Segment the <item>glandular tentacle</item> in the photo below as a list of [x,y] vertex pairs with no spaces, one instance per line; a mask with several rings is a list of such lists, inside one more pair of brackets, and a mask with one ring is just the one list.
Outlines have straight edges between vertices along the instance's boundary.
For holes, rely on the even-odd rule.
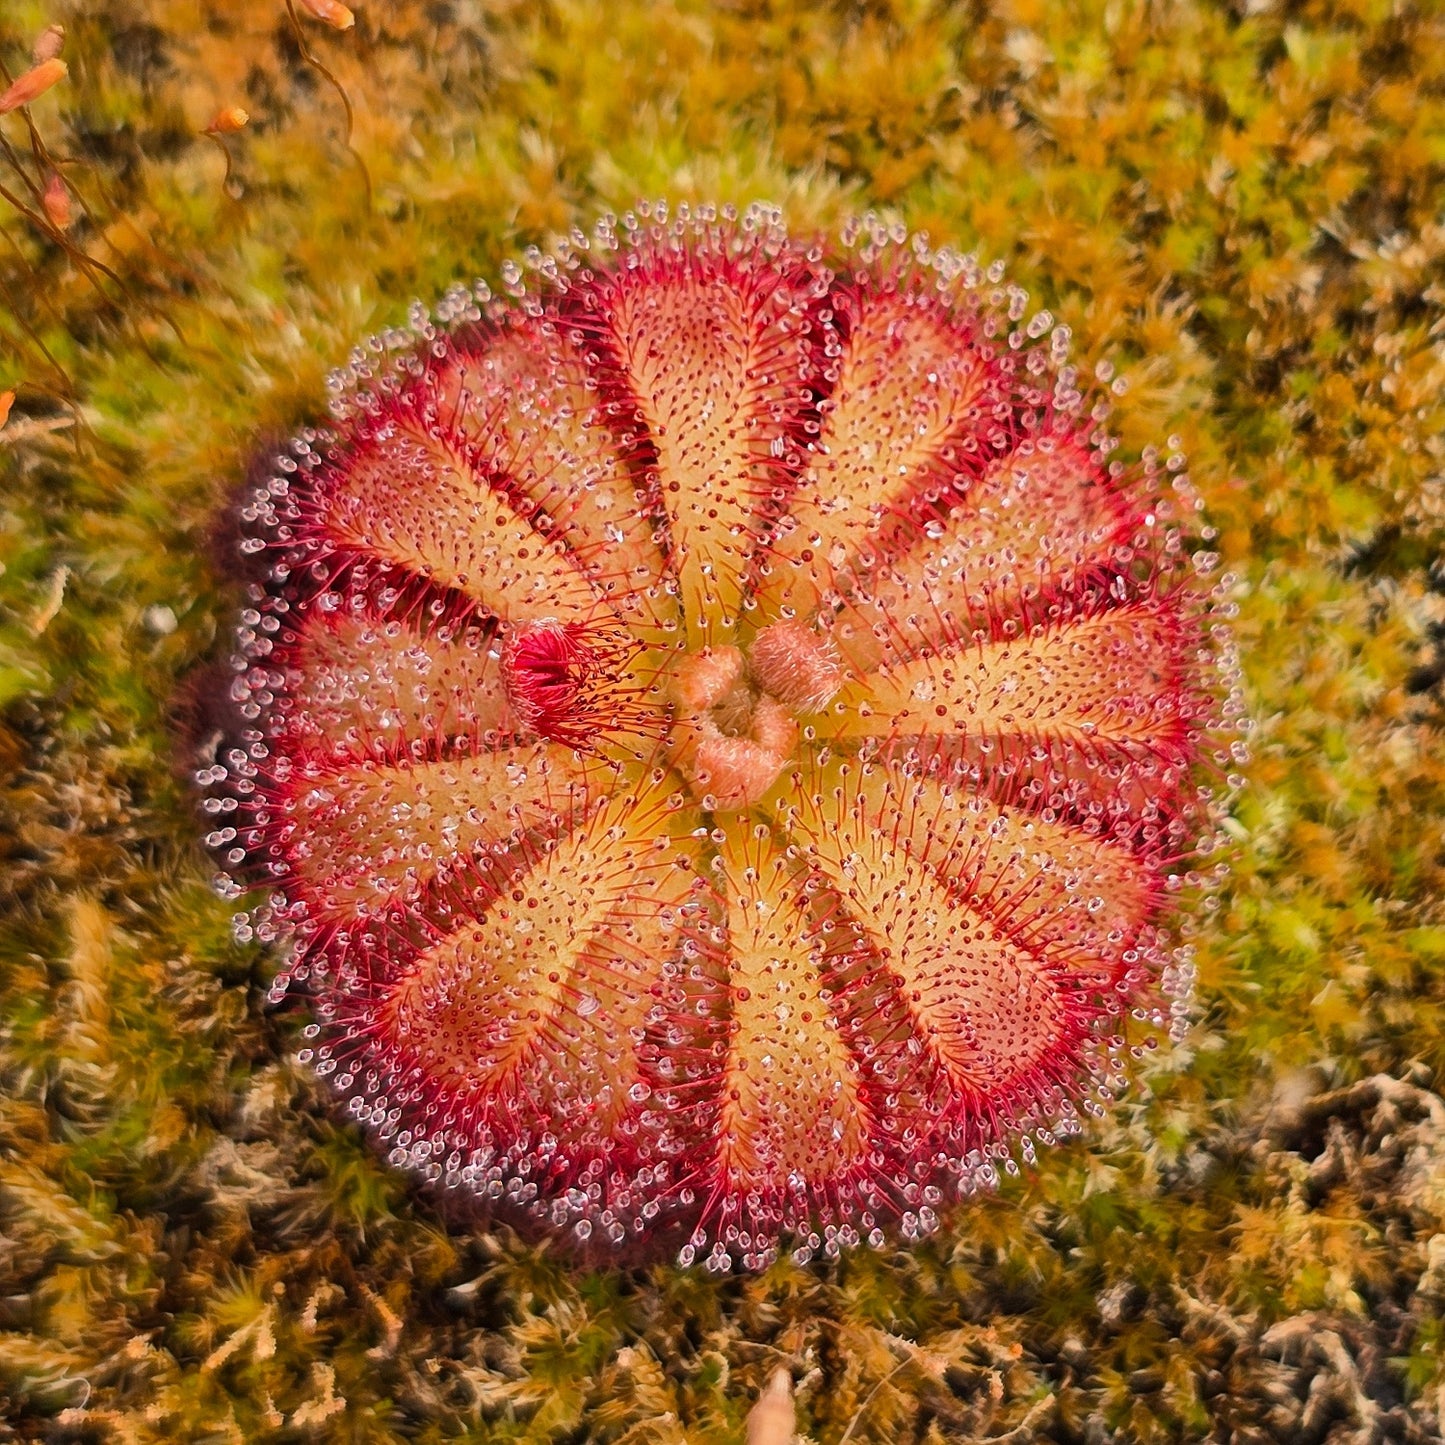
[[717,887],[724,903],[730,1008],[716,1132],[717,1143],[704,1221],[713,1234],[725,1238],[728,1229],[771,1235],[781,1220],[791,1230],[807,1226],[819,1196],[850,1192],[854,1182],[866,1178],[878,1133],[866,1075],[858,1060],[846,1004],[840,997],[836,963],[816,914],[808,873],[779,849],[765,825],[731,831],[718,851]]
[[889,557],[854,567],[828,628],[851,669],[863,676],[884,665],[943,650],[983,636],[996,641],[1026,633],[1089,596],[1118,601],[1136,600],[1158,562],[1157,520],[1147,499],[1111,484],[1103,465],[1074,436],[1031,438],[962,485],[939,516],[910,525]]
[[934,498],[957,478],[973,475],[992,453],[979,447],[977,432],[997,426],[991,415],[1007,403],[1000,377],[971,323],[952,316],[935,298],[905,281],[882,291],[841,285],[830,296],[842,335],[830,368],[831,390],[821,405],[822,423],[789,509],[768,543],[769,577],[759,588],[758,602],[767,617],[811,617],[845,584],[850,568],[894,550],[911,517],[934,507]]
[[1164,597],[1111,608],[1088,608],[1077,616],[1051,624],[1042,622],[1016,637],[959,642],[945,650],[912,656],[851,682],[841,691],[839,737],[948,737],[974,735],[1072,742],[1106,751],[1116,747],[1147,750],[1166,760],[1187,757],[1192,716],[1185,702],[1190,689],[1180,645],[1189,628],[1174,602]]
[[973,900],[950,892],[944,879],[888,834],[878,830],[847,763],[836,776],[819,778],[820,790],[809,795],[790,821],[813,863],[839,896],[861,935],[885,964],[908,1007],[914,1034],[960,1096],[1023,1097],[1044,1056],[1068,1048],[1076,1030],[1071,1001],[1061,983],[1066,961],[1058,951],[1025,944]]
[[276,879],[298,891],[321,915],[350,910],[364,917],[400,900],[412,899],[480,853],[500,854],[531,834],[553,834],[615,787],[616,765],[585,758],[563,745],[530,741],[474,752],[459,750],[440,758],[375,761],[336,765],[303,760],[273,785],[269,826],[283,870]]
[[669,548],[689,641],[695,647],[725,643],[741,614],[752,560],[765,525],[791,493],[804,428],[811,416],[819,378],[818,356],[827,327],[816,311],[817,277],[789,248],[778,252],[718,233],[685,247],[670,241],[645,242],[615,273],[590,277],[576,321],[596,344],[599,383],[636,422],[668,523]]
[[514,494],[524,498],[546,519],[548,537],[565,548],[617,616],[647,637],[678,622],[677,584],[658,540],[665,513],[655,476],[634,465],[628,441],[628,418],[607,405],[575,328],[551,317],[535,327],[500,321],[489,328],[474,328],[437,367],[437,408],[450,432],[466,440],[483,469],[507,478]]
[[274,709],[272,735],[293,754],[340,762],[412,756],[437,756],[462,740],[477,750],[494,746],[525,731],[508,702],[494,652],[495,630],[489,625],[467,621],[438,629],[378,608],[364,607],[344,612],[309,611],[290,635],[286,665],[293,682]]
[[325,484],[316,491],[314,525],[328,541],[357,550],[474,597],[487,613],[507,621],[525,619],[544,609],[567,617],[588,615],[600,601],[579,561],[549,534],[544,514],[513,490],[507,477],[473,466],[464,441],[440,434],[422,403],[398,400],[331,464]]

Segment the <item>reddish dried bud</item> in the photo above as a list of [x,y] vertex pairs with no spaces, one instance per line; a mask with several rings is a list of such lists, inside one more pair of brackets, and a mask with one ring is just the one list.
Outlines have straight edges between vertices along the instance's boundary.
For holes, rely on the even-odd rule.
[[218,111],[205,129],[209,134],[226,134],[238,132],[248,124],[250,118],[248,112],[241,106],[229,106]]
[[38,35],[32,49],[32,60],[38,64],[51,60],[58,56],[64,44],[65,30],[63,26],[58,24],[52,24],[45,27]]
[[17,394],[12,388],[0,392],[0,428],[4,427],[8,421]]
[[67,230],[73,219],[73,212],[69,190],[59,173],[51,173],[42,197],[42,204],[46,215],[53,226],[60,230]]
[[33,66],[14,81],[0,96],[0,115],[6,114],[31,103],[61,80],[69,72],[65,62],[52,57]]
[[833,253],[792,243],[770,213],[666,222],[661,210],[548,260],[530,289],[509,273],[507,302],[459,291],[415,322],[418,349],[378,375],[366,350],[339,387],[335,427],[297,440],[243,505],[253,577],[235,670],[236,738],[211,769],[212,843],[238,880],[272,885],[272,900],[242,927],[289,945],[288,974],[317,1010],[315,1060],[397,1162],[504,1215],[616,1247],[652,1239],[717,1268],[764,1265],[786,1237],[799,1255],[932,1228],[940,1208],[1061,1132],[1118,1083],[1130,1014],[1169,1026],[1162,994],[1188,990],[1164,905],[1210,817],[1196,776],[1222,726],[1225,671],[1179,460],[1119,465],[1066,364],[1067,335],[992,272],[866,228]]
[[309,15],[335,29],[342,31],[352,28],[355,22],[354,14],[348,7],[337,0],[298,0],[302,7]]

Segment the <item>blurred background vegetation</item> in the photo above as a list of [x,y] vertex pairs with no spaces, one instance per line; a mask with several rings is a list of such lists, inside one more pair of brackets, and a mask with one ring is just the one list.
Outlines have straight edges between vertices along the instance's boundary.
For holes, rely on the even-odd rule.
[[[344,31],[283,0],[6,0],[0,20],[4,84],[28,69],[43,28],[63,24],[67,75],[26,109],[0,117],[0,393],[14,391],[0,462],[0,1438],[53,1441],[738,1441],[759,1388],[781,1366],[794,1384],[798,1431],[813,1441],[1438,1440],[1445,1406],[1445,735],[1445,11],[1422,0],[1094,0],[982,3],[627,0],[366,0]],[[781,204],[798,232],[873,206],[1009,270],[1072,329],[1083,366],[1109,358],[1131,388],[1116,418],[1127,451],[1178,435],[1234,576],[1255,754],[1232,820],[1232,877],[1194,932],[1200,976],[1196,1027],[1103,1123],[991,1197],[960,1206],[926,1245],[720,1282],[671,1268],[593,1273],[503,1235],[453,1228],[374,1156],[291,1056],[303,1018],[264,1004],[274,958],[231,942],[228,905],[214,895],[171,716],[185,675],[223,646],[234,602],[214,538],[229,498],[260,447],[323,413],[326,375],[361,337],[537,242],[652,197]]]

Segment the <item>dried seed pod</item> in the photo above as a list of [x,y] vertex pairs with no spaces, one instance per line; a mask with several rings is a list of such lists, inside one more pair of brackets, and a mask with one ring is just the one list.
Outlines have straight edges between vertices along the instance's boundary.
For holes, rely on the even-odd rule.
[[0,96],[0,115],[9,113],[33,102],[67,75],[68,67],[64,61],[51,57],[36,64],[17,78]]
[[62,231],[68,229],[73,219],[73,211],[69,189],[63,179],[58,173],[52,172],[42,195],[42,206],[47,217],[53,226]]
[[238,105],[223,108],[216,113],[206,128],[207,133],[215,135],[237,133],[249,123],[250,117],[248,111]]
[[51,60],[58,56],[64,44],[66,30],[61,24],[52,24],[45,27],[38,35],[32,49],[32,60],[38,64]]
[[358,352],[336,382],[333,425],[301,435],[242,504],[250,587],[234,666],[235,737],[206,782],[217,850],[237,885],[268,884],[271,900],[241,924],[289,950],[275,996],[299,989],[317,1014],[307,1055],[400,1165],[497,1213],[612,1248],[671,1245],[684,1262],[761,1267],[786,1239],[799,1256],[934,1228],[940,1208],[1078,1122],[1121,1082],[1129,1013],[1165,1029],[1189,980],[1164,908],[1210,818],[1200,769],[1214,766],[1230,682],[1187,479],[1151,455],[1124,467],[1067,365],[1067,334],[996,272],[864,222],[834,247],[794,242],[765,207],[736,220],[654,208],[505,277],[506,297],[460,291],[413,317],[414,347],[394,335]]
[[338,0],[299,0],[302,9],[312,17],[337,30],[348,30],[354,26],[355,18],[352,11]]

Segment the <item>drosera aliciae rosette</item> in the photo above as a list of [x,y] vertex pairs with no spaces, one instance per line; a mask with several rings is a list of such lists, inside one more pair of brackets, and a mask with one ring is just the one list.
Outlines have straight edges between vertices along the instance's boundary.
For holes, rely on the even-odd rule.
[[503,270],[502,290],[462,289],[356,351],[335,382],[331,423],[301,433],[242,501],[247,599],[234,662],[232,734],[202,775],[230,888],[270,890],[238,926],[285,949],[273,997],[301,993],[314,1013],[305,1054],[397,1164],[502,1216],[612,1251],[670,1248],[715,1270],[927,1233],[948,1201],[991,1183],[1124,1086],[1129,1056],[1185,1017],[1192,973],[1174,896],[1209,880],[1219,806],[1243,731],[1224,592],[1181,456],[1116,457],[1106,403],[1079,385],[1065,329],[991,268],[866,217],[834,242],[792,239],[772,207],[732,213],[651,205]]

